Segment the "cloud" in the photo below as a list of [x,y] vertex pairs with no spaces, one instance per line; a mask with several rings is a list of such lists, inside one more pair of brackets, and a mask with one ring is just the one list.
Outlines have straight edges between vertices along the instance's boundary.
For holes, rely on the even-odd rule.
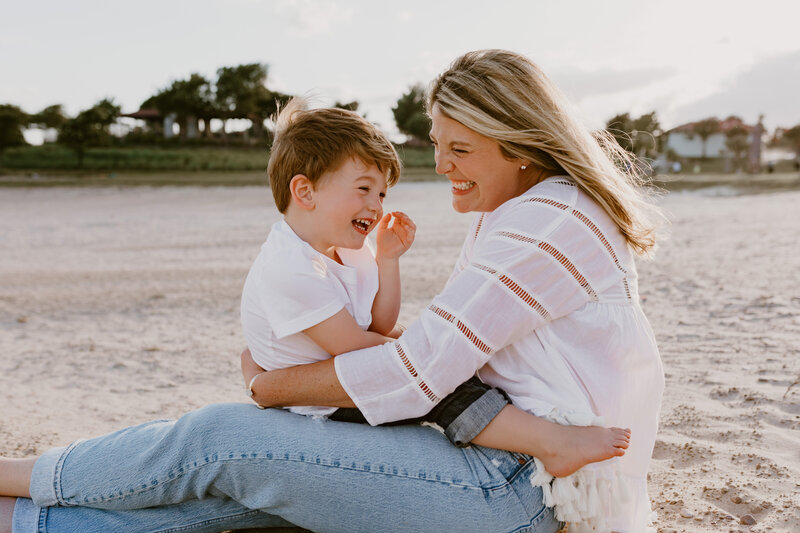
[[337,24],[350,20],[354,13],[353,8],[347,5],[343,5],[331,0],[282,0],[274,4],[274,12],[284,18],[288,24],[289,30],[296,35],[306,37],[329,33]]
[[652,67],[621,70],[613,69],[590,71],[579,69],[553,69],[551,77],[570,98],[577,102],[588,97],[595,97],[599,95],[629,91],[668,78],[676,73],[676,69],[664,67]]
[[729,79],[718,92],[675,109],[672,114],[676,119],[686,122],[714,115],[723,118],[733,114],[741,116],[748,122],[755,122],[760,114],[764,114],[766,123],[770,126],[792,126],[800,123],[800,105],[797,100],[800,93],[800,49],[768,58]]

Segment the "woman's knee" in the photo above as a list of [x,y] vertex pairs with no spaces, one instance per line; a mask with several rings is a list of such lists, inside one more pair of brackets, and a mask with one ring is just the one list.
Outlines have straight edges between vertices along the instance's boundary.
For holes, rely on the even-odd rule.
[[217,440],[221,439],[225,440],[239,437],[247,433],[247,429],[259,425],[259,416],[263,420],[263,412],[254,405],[242,403],[222,403],[208,405],[183,415],[175,424],[175,431],[184,432],[194,441]]
[[180,419],[190,419],[194,424],[218,423],[222,420],[231,419],[236,419],[248,410],[250,405],[242,403],[218,403],[207,405],[186,414]]

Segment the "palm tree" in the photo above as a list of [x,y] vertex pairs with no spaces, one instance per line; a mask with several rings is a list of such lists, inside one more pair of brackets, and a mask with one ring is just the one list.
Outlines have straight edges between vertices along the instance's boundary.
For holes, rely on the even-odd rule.
[[693,128],[693,132],[701,138],[702,146],[702,159],[706,160],[706,146],[708,138],[712,135],[720,131],[720,121],[714,117],[710,117],[694,124]]
[[785,131],[782,136],[788,146],[795,150],[796,156],[799,161],[800,159],[800,124],[799,124]]
[[736,125],[726,131],[726,140],[725,144],[727,149],[733,154],[735,163],[737,169],[740,169],[746,153],[750,146],[748,138],[748,130],[742,125]]

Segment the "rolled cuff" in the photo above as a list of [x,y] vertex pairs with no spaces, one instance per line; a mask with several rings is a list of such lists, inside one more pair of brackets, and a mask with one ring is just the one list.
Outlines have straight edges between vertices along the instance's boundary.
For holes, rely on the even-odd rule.
[[459,447],[466,447],[500,412],[510,402],[498,389],[489,389],[467,407],[449,424],[445,428],[445,434],[452,443]]
[[31,476],[30,488],[31,500],[39,507],[48,507],[66,503],[59,499],[61,484],[61,471],[66,457],[80,441],[76,441],[66,447],[52,448],[38,458],[34,464]]
[[17,498],[14,508],[12,520],[12,533],[39,533],[39,526],[42,509],[31,500],[26,498]]
[[424,416],[438,403],[426,395],[401,361],[397,354],[395,343],[388,343],[338,355],[334,360],[335,371],[340,384],[370,425],[377,425],[390,422]]

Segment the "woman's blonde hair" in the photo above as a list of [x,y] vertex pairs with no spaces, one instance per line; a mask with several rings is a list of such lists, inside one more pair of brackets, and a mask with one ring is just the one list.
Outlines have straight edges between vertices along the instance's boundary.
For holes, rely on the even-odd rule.
[[628,243],[637,254],[646,255],[655,248],[655,219],[659,211],[644,198],[642,190],[644,179],[633,158],[606,131],[593,136],[573,115],[563,94],[532,61],[521,55],[503,50],[482,50],[467,53],[455,60],[450,67],[433,81],[428,93],[427,110],[430,115],[435,104],[443,114],[480,134],[498,142],[504,155],[509,158],[520,158],[551,172],[567,174],[604,209],[617,225]]

